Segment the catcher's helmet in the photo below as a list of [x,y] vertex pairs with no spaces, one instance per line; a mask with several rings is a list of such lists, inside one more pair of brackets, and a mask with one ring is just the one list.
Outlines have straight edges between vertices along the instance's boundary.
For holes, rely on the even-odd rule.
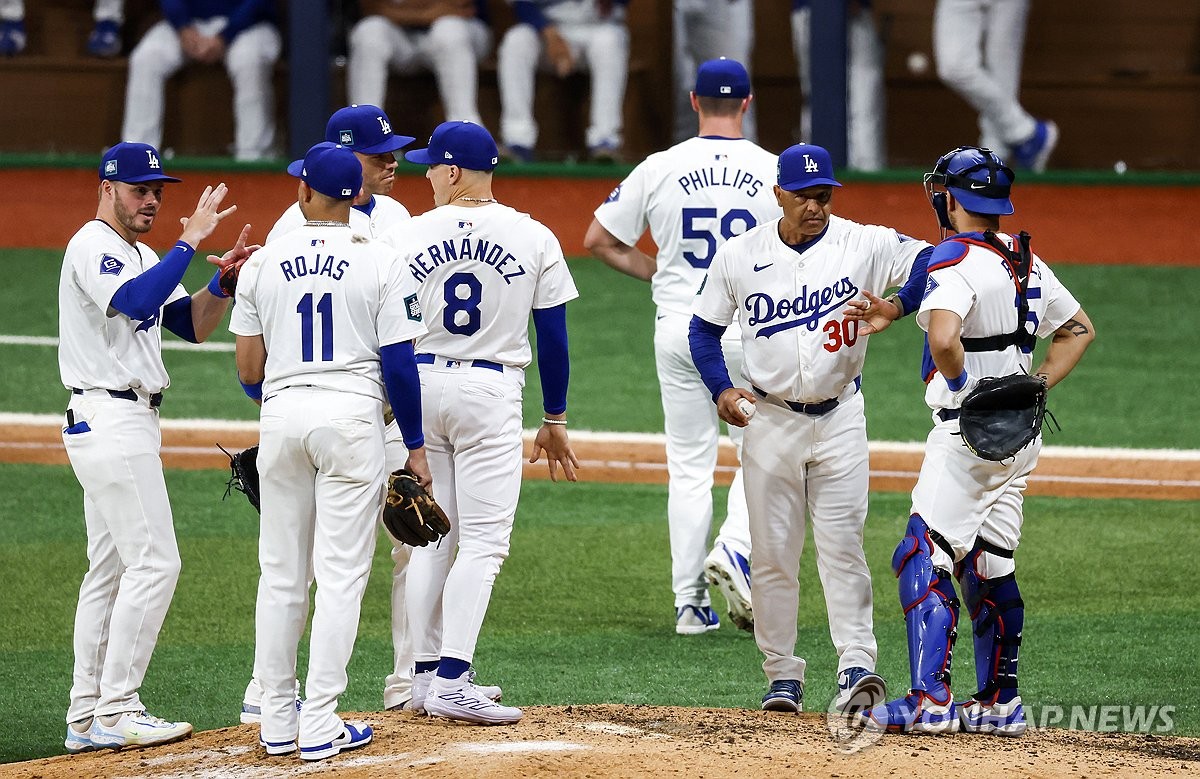
[[946,213],[945,193],[936,191],[935,187],[940,185],[953,194],[956,200],[968,211],[976,213],[1002,215],[1012,214],[1014,210],[1010,197],[1011,186],[1015,178],[1012,170],[990,149],[971,146],[961,146],[940,157],[932,171],[924,175],[924,182],[931,202],[943,227],[950,229]]

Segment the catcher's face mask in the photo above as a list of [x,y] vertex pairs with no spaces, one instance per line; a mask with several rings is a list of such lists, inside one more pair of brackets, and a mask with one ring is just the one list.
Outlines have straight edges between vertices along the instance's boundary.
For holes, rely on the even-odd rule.
[[951,192],[966,211],[985,214],[1008,215],[1014,212],[1010,197],[1011,186],[1015,177],[1011,169],[990,149],[972,146],[961,146],[940,157],[932,171],[924,175],[924,183],[927,195],[943,230],[954,230],[948,215],[947,192]]

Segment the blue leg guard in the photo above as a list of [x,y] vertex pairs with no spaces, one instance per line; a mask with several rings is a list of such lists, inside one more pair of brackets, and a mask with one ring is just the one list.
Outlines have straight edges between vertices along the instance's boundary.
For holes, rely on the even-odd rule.
[[960,607],[948,572],[932,565],[933,543],[928,526],[918,514],[910,517],[905,536],[894,552],[892,566],[898,578],[900,599],[906,622],[912,687],[909,696],[875,707],[863,715],[865,725],[870,728],[904,732],[951,732],[958,728],[958,712],[951,693],[950,665]]
[[956,569],[973,624],[977,680],[980,690],[972,697],[986,705],[1009,703],[1014,698],[1018,696],[1017,665],[1023,627],[1024,605],[1013,573],[993,578],[981,576],[981,557],[989,551],[978,544]]

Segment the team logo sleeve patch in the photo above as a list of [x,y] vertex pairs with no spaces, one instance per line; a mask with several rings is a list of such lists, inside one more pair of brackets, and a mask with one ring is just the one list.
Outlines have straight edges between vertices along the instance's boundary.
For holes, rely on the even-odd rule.
[[928,297],[933,291],[937,289],[939,285],[937,281],[936,281],[931,274],[927,279],[925,290],[923,295],[923,299]]
[[610,203],[618,201],[620,196],[622,187],[621,185],[617,185],[617,187],[610,193],[605,202]]
[[422,312],[420,303],[417,294],[414,293],[404,298],[404,302],[408,319],[414,321],[422,321]]
[[100,259],[100,274],[118,276],[123,271],[125,264],[118,258],[108,254],[104,254]]

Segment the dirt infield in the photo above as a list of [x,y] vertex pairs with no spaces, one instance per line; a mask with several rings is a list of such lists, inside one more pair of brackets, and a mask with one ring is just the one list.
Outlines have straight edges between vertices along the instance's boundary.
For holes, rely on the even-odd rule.
[[1033,730],[1018,739],[959,734],[948,736],[888,736],[858,753],[847,754],[829,737],[824,714],[789,715],[754,711],[599,705],[528,708],[521,724],[505,727],[471,727],[399,712],[357,714],[375,728],[376,738],[369,745],[316,764],[304,764],[295,756],[269,757],[256,746],[257,728],[247,725],[200,733],[183,742],[151,749],[57,757],[0,767],[0,777],[15,779],[123,779],[135,777],[226,779],[274,779],[313,775],[353,779],[402,774],[431,778],[506,779],[535,776],[587,779],[602,777],[702,777],[706,779],[741,779],[764,777],[994,776],[1087,779],[1095,777],[1180,777],[1200,774],[1200,741],[1141,734],[1109,734],[1062,730]]

